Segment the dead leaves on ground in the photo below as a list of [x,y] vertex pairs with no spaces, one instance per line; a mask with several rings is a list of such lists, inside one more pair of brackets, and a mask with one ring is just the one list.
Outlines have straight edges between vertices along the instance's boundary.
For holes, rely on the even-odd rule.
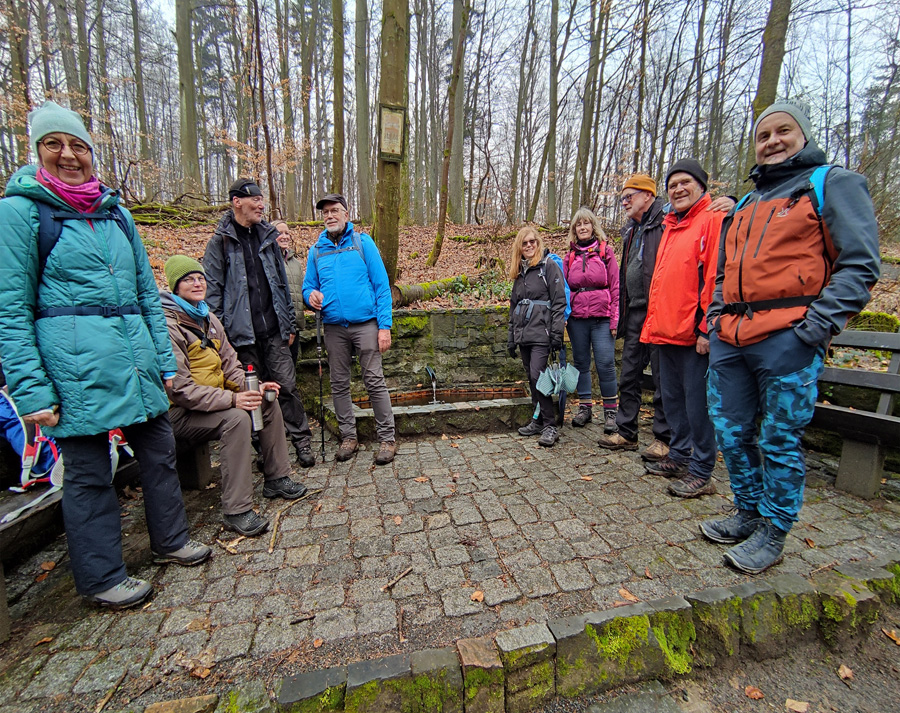
[[890,629],[892,630],[887,630],[886,628],[882,628],[882,632],[897,645],[900,646],[900,635],[897,634],[896,630]]
[[751,699],[756,700],[760,700],[764,698],[763,692],[758,688],[751,685],[747,685],[744,690],[745,696]]
[[484,592],[476,590],[470,597],[470,600],[474,602],[483,602],[484,598]]
[[786,710],[795,713],[808,713],[810,704],[808,702],[800,701],[788,698],[785,703]]
[[851,669],[844,664],[839,665],[838,673],[839,677],[843,680],[853,680],[854,676],[852,669]]

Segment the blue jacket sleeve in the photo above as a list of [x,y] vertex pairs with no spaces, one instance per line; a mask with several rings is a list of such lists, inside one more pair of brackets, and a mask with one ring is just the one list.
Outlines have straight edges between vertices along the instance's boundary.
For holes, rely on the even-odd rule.
[[315,258],[316,250],[315,244],[310,247],[307,256],[307,261],[302,288],[303,301],[309,306],[309,296],[312,291],[320,289],[320,283],[317,268],[317,262]]
[[564,274],[564,286],[565,290],[566,306],[564,314],[564,321],[567,322],[571,312],[571,299],[570,288],[566,279],[565,278],[565,270],[563,261],[561,257],[554,253],[550,253],[549,256],[558,266]]
[[843,329],[848,319],[863,309],[870,298],[870,290],[880,277],[880,262],[878,232],[874,209],[864,176],[838,167],[829,172],[826,182],[822,215],[837,253],[830,280],[818,297],[810,306],[804,320],[794,328],[799,337],[809,345],[823,344]]
[[366,234],[361,234],[361,241],[369,277],[375,296],[375,310],[379,329],[392,329],[392,298],[388,276],[377,246],[372,238]]
[[0,225],[4,226],[4,236],[0,243],[0,358],[13,400],[23,415],[50,408],[60,403],[59,397],[45,370],[37,345],[34,318],[34,310],[37,302],[38,282],[37,212],[30,200],[20,197],[0,200]]
[[[129,238],[134,255],[136,270],[136,284],[139,307],[156,349],[159,374],[177,372],[177,363],[173,352],[165,318],[161,305],[159,293],[147,253],[130,213],[125,208],[119,207],[126,218],[126,222],[131,231]],[[113,221],[110,226],[116,225]]]

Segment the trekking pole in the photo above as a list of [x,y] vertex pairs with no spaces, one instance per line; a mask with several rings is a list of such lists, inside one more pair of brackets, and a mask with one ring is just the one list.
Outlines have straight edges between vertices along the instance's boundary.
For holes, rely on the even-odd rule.
[[321,454],[322,462],[325,463],[325,436],[324,432],[325,428],[323,391],[323,381],[322,358],[323,349],[322,342],[322,333],[321,310],[316,310],[316,327],[318,370],[319,388],[320,410],[319,408],[321,439]]

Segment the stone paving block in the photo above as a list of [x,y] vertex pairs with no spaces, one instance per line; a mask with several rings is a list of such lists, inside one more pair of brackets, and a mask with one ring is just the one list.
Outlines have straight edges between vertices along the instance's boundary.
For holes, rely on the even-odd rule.
[[[496,577],[481,581],[480,589],[484,594],[484,604],[489,607],[508,602],[514,601],[521,597],[521,592],[515,584]],[[499,567],[496,574],[500,574]]]
[[791,644],[815,640],[817,633],[817,624],[821,611],[819,599],[815,589],[808,580],[796,574],[782,573],[768,578],[767,582],[774,590],[778,598],[781,611],[781,618],[785,628],[784,641]]
[[878,617],[881,603],[879,597],[859,581],[834,572],[823,572],[812,579],[812,583],[818,593],[822,609],[822,614],[819,620],[820,630],[827,645],[839,649],[858,637],[867,633]]
[[778,599],[774,589],[764,581],[752,581],[731,587],[732,592],[740,599],[741,619],[741,645],[742,655],[748,655],[757,660],[763,660],[777,657],[782,653],[785,627],[781,615]]
[[636,691],[625,693],[608,702],[595,704],[587,708],[587,713],[681,713],[682,709],[672,700],[659,682],[651,681],[639,685]]
[[471,597],[476,590],[471,587],[463,587],[451,589],[441,592],[441,597],[445,614],[450,617],[458,617],[478,613],[483,611],[483,604],[472,600]]
[[210,637],[210,648],[215,649],[215,661],[220,662],[241,657],[247,654],[252,644],[257,625],[253,623],[246,623],[230,626],[217,628]]
[[693,619],[697,637],[694,647],[696,664],[708,667],[722,664],[730,659],[735,660],[740,651],[740,630],[741,612],[740,601],[732,590],[722,587],[713,587],[686,595],[685,599],[691,604],[693,611]]
[[277,710],[286,713],[325,713],[344,710],[345,694],[347,682],[347,666],[314,671],[284,678],[275,686]]
[[43,667],[38,671],[25,690],[21,693],[20,698],[24,700],[47,697],[69,692],[72,686],[95,656],[95,652],[85,651],[65,652],[51,656]]
[[589,589],[594,585],[593,579],[582,563],[578,561],[568,561],[549,565],[551,570],[560,589],[564,592],[568,592]]
[[144,713],[214,713],[216,707],[218,703],[218,695],[207,695],[159,702],[150,705],[145,709]]
[[513,571],[513,575],[517,583],[524,593],[530,598],[537,598],[558,593],[558,589],[553,580],[550,571],[541,567],[533,567],[528,569]]
[[690,673],[693,661],[692,651],[697,635],[693,620],[693,610],[687,600],[679,596],[672,596],[647,602],[655,610],[649,617],[651,628],[665,656],[667,677]]
[[244,713],[272,713],[273,707],[265,686],[260,680],[252,680],[219,696],[219,701],[214,713],[233,713],[237,712]]
[[834,568],[838,573],[865,583],[868,588],[880,596],[884,604],[900,604],[900,565],[889,563],[885,566],[879,566],[869,562],[852,562]]
[[556,642],[546,624],[541,623],[499,632],[494,639],[505,671],[506,707],[507,713],[519,713],[533,709],[550,700],[555,694],[555,659]]
[[463,678],[465,713],[505,713],[505,678],[503,666],[493,640],[489,637],[457,640],[457,648],[462,668]]
[[412,679],[411,713],[463,713],[463,683],[461,667],[456,649],[451,647],[414,652],[410,656]]
[[397,617],[396,604],[392,601],[379,601],[366,603],[360,606],[356,619],[358,636],[389,631],[397,627]]
[[411,673],[409,654],[399,654],[371,660],[364,660],[347,666],[347,681],[344,708],[348,713],[380,713],[384,711],[399,711],[407,709],[409,701],[413,698],[410,691]]
[[87,668],[73,688],[73,693],[77,695],[105,692],[118,685],[124,675],[129,672],[133,675],[139,675],[140,669],[150,655],[150,651],[147,647],[139,649],[125,649],[113,652],[96,660]]

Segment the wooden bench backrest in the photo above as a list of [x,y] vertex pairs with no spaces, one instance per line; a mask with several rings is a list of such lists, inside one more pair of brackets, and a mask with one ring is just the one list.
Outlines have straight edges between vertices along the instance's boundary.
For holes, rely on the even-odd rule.
[[821,378],[824,382],[875,389],[882,392],[875,413],[882,414],[891,414],[896,394],[900,393],[900,333],[870,332],[846,330],[833,339],[831,346],[884,351],[891,351],[892,355],[887,372],[874,372],[860,369],[837,367],[826,367]]

